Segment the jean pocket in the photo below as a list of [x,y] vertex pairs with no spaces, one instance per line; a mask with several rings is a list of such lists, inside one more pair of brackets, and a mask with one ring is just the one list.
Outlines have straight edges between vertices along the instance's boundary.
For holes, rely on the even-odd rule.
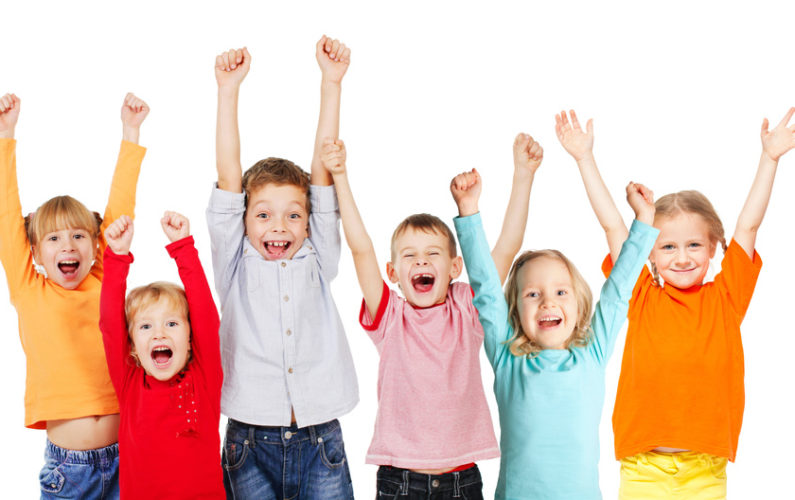
[[338,428],[333,431],[323,436],[318,438],[318,446],[322,463],[329,469],[336,469],[344,465],[346,461],[346,457],[344,447],[341,430]]
[[380,499],[398,499],[400,492],[400,485],[401,484],[386,480],[378,480],[377,483],[377,497]]
[[717,479],[725,481],[727,477],[726,474],[727,460],[725,457],[709,456],[709,462],[712,476]]
[[39,477],[41,491],[44,493],[53,494],[57,494],[61,492],[65,483],[65,476],[59,469],[61,464],[49,460],[41,469]]
[[243,466],[248,455],[250,443],[248,439],[235,439],[235,437],[227,434],[224,443],[222,460],[223,468],[227,471],[231,471],[236,470]]

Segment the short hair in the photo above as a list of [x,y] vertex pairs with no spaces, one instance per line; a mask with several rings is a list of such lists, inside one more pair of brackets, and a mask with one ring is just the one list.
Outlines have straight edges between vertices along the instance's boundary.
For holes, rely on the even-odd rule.
[[242,186],[246,196],[246,207],[248,207],[248,202],[253,192],[267,184],[286,185],[293,185],[301,189],[306,195],[305,205],[307,213],[311,212],[311,207],[309,194],[310,180],[309,174],[292,162],[285,159],[273,157],[269,157],[259,161],[249,168],[244,174],[242,180]]
[[[655,223],[664,218],[671,218],[680,213],[689,213],[701,216],[708,226],[710,241],[714,246],[719,242],[725,253],[727,247],[724,229],[722,222],[713,206],[704,194],[695,190],[686,190],[675,193],[671,193],[661,197],[655,203]],[[652,265],[653,278],[659,283],[659,276],[656,267]]]
[[40,206],[35,213],[28,215],[25,219],[25,226],[29,243],[35,247],[46,234],[68,228],[81,229],[86,230],[94,242],[98,241],[100,234],[100,227],[103,219],[98,213],[89,211],[81,202],[67,195],[53,197]]
[[409,229],[413,229],[432,234],[439,234],[447,239],[449,254],[451,258],[456,257],[457,253],[455,236],[448,226],[438,217],[425,213],[410,215],[399,224],[393,233],[391,240],[391,254],[393,262],[397,251],[396,244],[398,238]]
[[[132,349],[133,344],[132,337],[132,330],[134,323],[135,316],[145,309],[162,300],[167,300],[172,306],[180,311],[190,323],[188,302],[184,289],[180,286],[173,283],[162,281],[157,281],[144,286],[137,287],[128,293],[125,303],[125,313],[128,335]],[[131,356],[138,362],[137,353],[131,352]]]
[[590,342],[591,338],[592,293],[587,283],[571,261],[561,252],[557,250],[546,249],[534,251],[526,251],[518,257],[511,267],[505,287],[505,295],[508,307],[508,320],[515,334],[505,342],[513,355],[534,357],[543,349],[526,335],[521,325],[520,304],[519,274],[523,267],[534,260],[545,257],[557,259],[565,265],[570,274],[578,309],[578,317],[573,333],[566,342],[565,347],[584,347]]

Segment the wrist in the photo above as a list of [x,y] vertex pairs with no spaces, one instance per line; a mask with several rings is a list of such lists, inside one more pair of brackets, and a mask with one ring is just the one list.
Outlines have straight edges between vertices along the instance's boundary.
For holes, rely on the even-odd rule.
[[477,202],[463,202],[458,204],[459,217],[465,217],[473,215],[479,212],[478,206]]
[[15,132],[14,128],[10,128],[12,129],[0,131],[0,138],[6,138],[13,139],[14,137],[14,132]]
[[337,90],[341,89],[341,78],[338,80],[328,78],[324,75],[321,80],[321,88],[326,89]]
[[524,181],[533,180],[536,170],[523,166],[515,165],[514,176],[514,181]]
[[238,84],[228,85],[219,85],[218,89],[218,93],[219,99],[224,98],[237,98],[239,91],[240,86],[238,82]]
[[576,156],[572,155],[575,159],[579,166],[582,163],[589,163],[594,162],[594,158],[593,153],[592,151],[588,151],[584,153]]
[[135,127],[126,125],[123,125],[123,135],[122,139],[129,142],[135,143],[137,144],[139,140],[140,131],[139,127]]
[[775,158],[768,152],[764,149],[763,149],[760,160],[760,162],[771,162],[775,164],[777,164],[779,159],[779,157],[775,157]]
[[655,212],[654,210],[645,210],[643,211],[636,212],[636,216],[635,218],[639,221],[651,226],[653,225]]

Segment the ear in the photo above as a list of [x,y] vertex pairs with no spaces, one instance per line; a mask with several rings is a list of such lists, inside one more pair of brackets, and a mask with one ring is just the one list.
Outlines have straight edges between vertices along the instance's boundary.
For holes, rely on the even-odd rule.
[[450,274],[450,279],[453,280],[457,278],[461,275],[463,268],[463,261],[461,256],[457,256],[452,260],[452,264]]
[[710,259],[711,259],[715,256],[717,245],[717,241],[715,241],[711,243],[710,247]]
[[386,263],[386,273],[389,280],[393,283],[398,283],[399,279],[396,270],[392,264],[392,262],[391,261]]
[[30,249],[34,259],[36,262],[36,264],[40,264],[41,260],[40,261],[40,256],[37,245],[31,245]]

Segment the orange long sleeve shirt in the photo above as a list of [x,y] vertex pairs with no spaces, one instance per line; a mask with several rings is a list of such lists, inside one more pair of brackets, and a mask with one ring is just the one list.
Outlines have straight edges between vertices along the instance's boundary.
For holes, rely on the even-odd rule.
[[100,330],[98,326],[101,283],[103,271],[102,258],[106,244],[102,235],[107,225],[123,214],[133,216],[137,181],[146,148],[126,141],[122,143],[101,230],[96,260],[90,273],[75,290],[67,290],[36,272],[24,225],[16,176],[16,140],[0,139],[0,245],[0,258],[6,274],[11,302],[17,310],[20,337],[27,360],[25,403],[25,425],[30,428],[45,429],[47,420],[78,418],[93,415],[105,415],[119,413],[119,404],[109,376]]
[[[750,302],[762,263],[757,253],[751,259],[733,239],[724,256],[720,271],[712,282],[682,290],[671,286],[659,287],[645,267],[637,282],[629,306],[629,323],[613,417],[616,457],[620,459],[660,447],[688,449],[734,460],[744,411],[744,362],[740,325]],[[612,265],[609,255],[602,266],[608,275]]]

